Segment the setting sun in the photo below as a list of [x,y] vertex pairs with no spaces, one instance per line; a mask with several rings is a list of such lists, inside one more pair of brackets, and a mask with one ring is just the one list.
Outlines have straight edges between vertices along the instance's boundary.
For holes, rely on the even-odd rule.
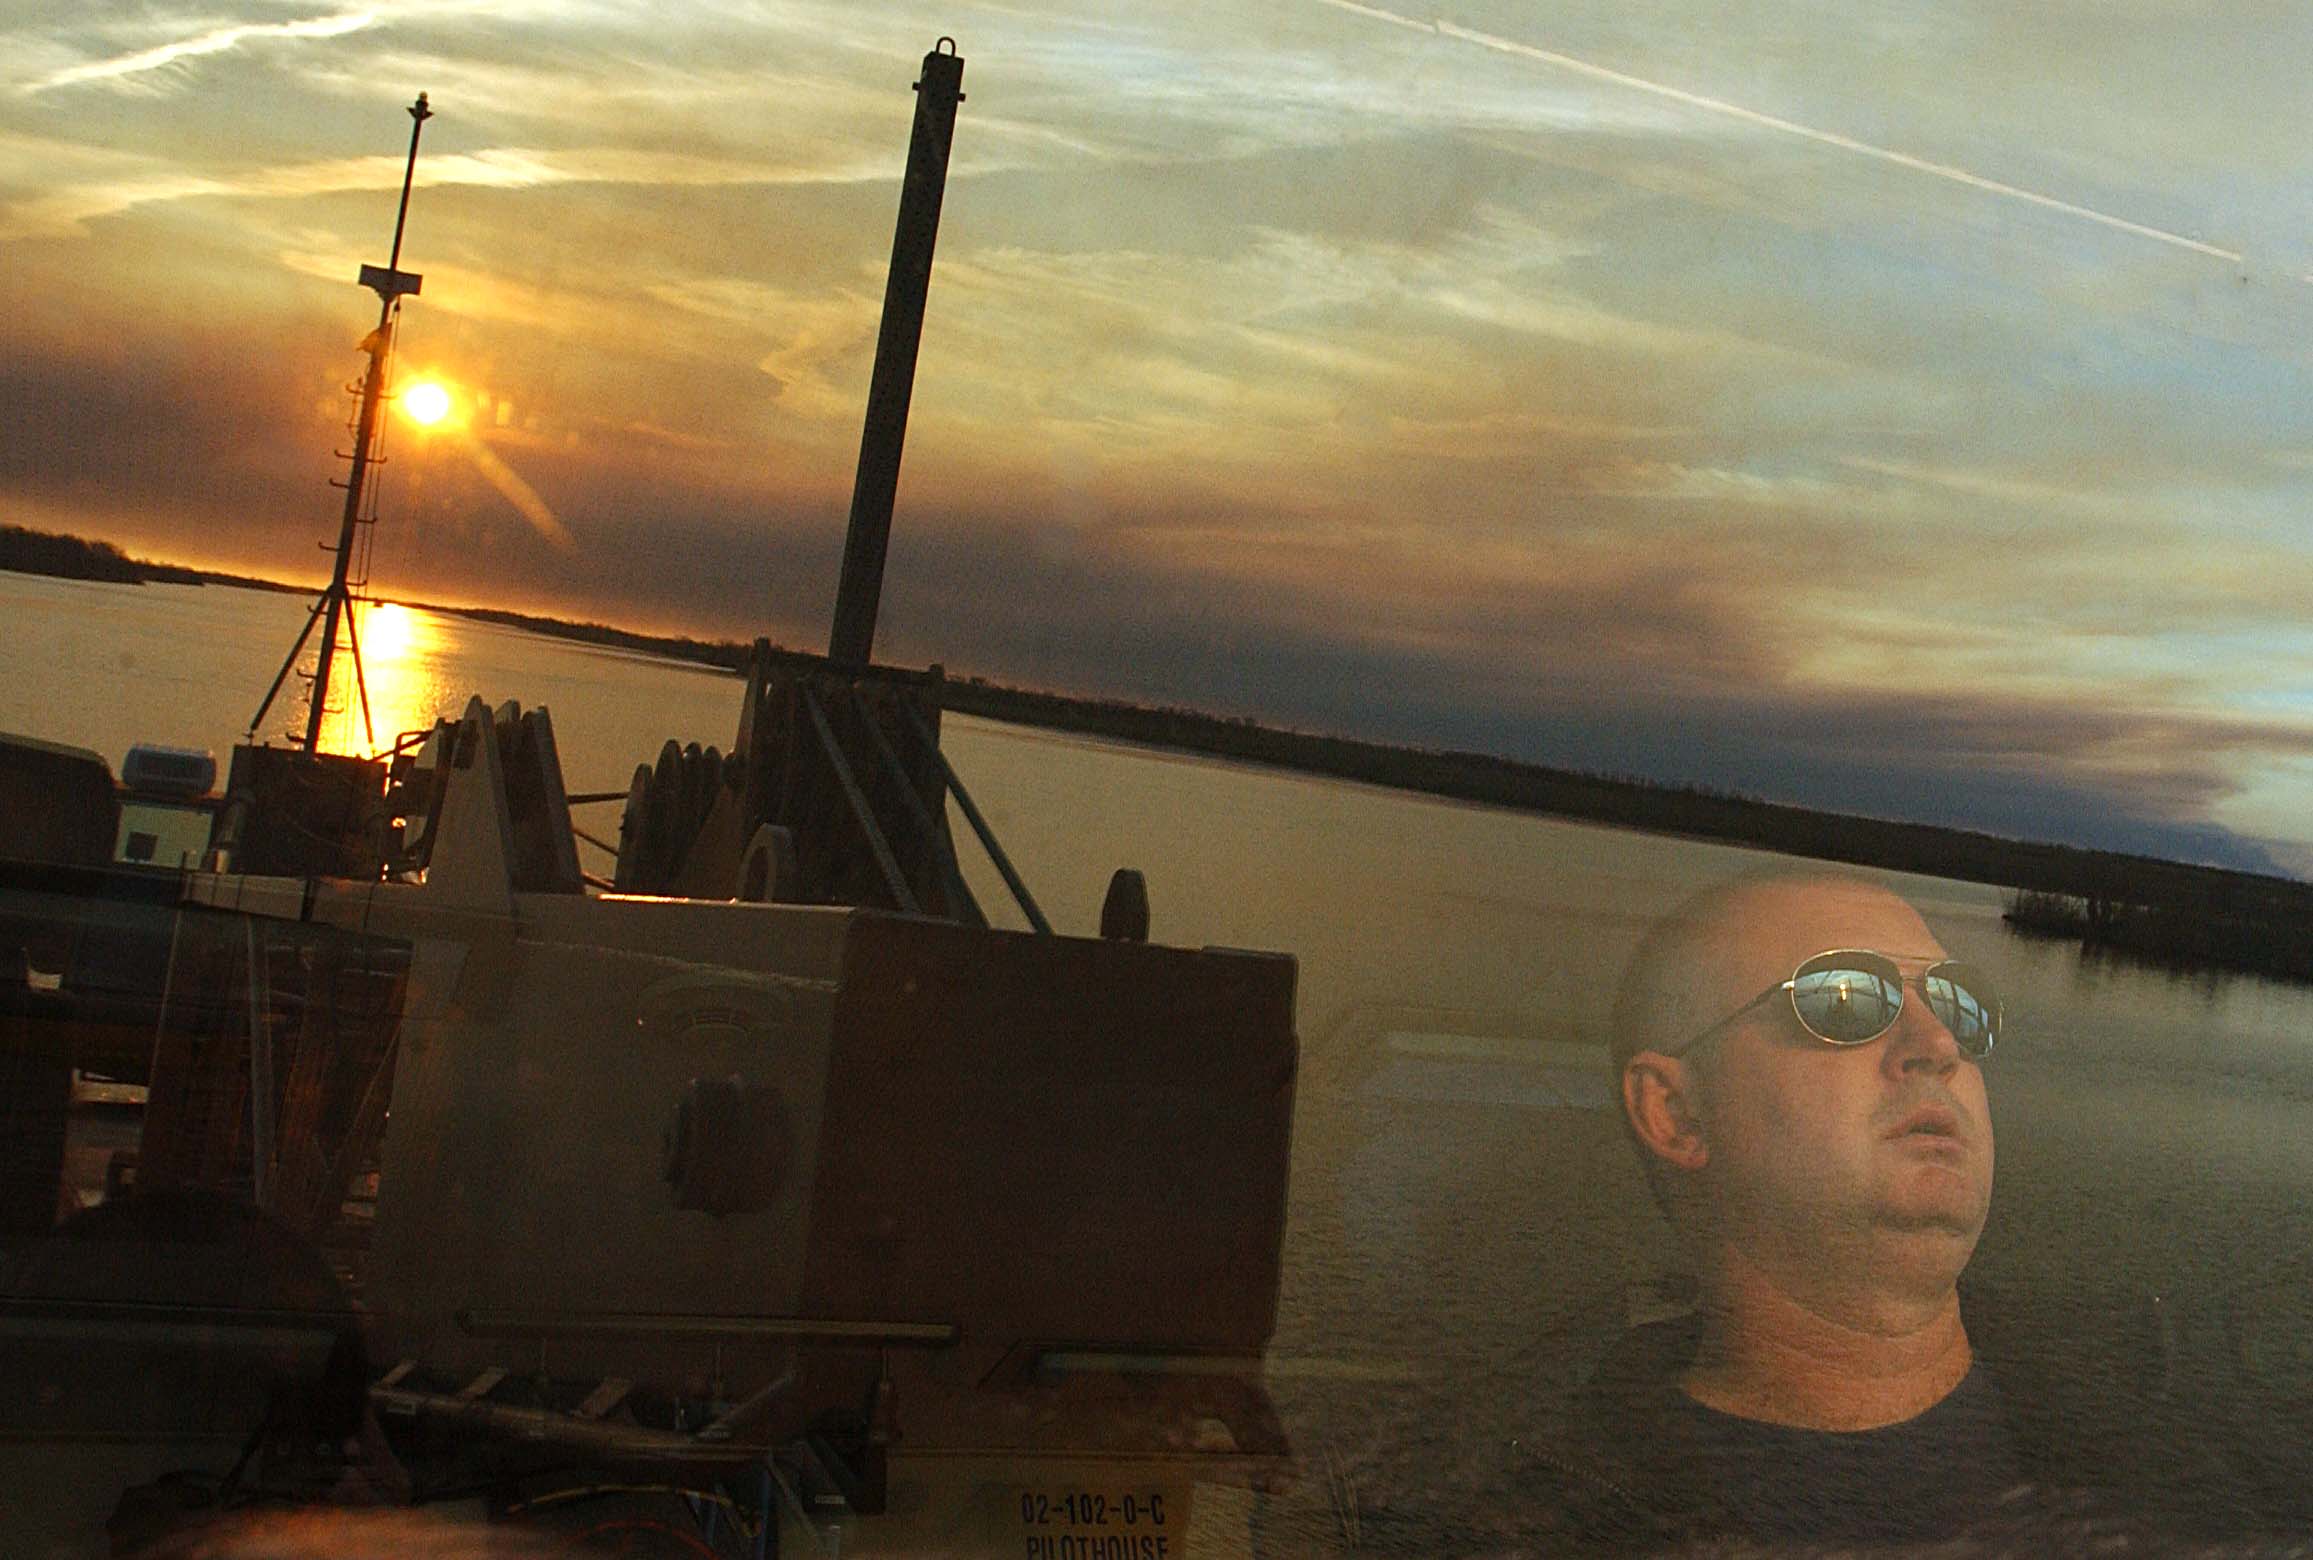
[[451,396],[445,387],[433,381],[421,381],[411,386],[401,394],[401,408],[405,416],[422,426],[432,426],[441,423],[451,410]]

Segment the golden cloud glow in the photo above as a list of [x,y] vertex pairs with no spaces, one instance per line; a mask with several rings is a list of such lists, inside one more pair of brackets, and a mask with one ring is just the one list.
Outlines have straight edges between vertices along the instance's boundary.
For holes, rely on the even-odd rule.
[[[474,152],[426,156],[416,168],[415,186],[519,189],[570,183],[602,183],[673,187],[848,183],[897,177],[897,164],[889,157],[864,158],[838,165],[793,165],[614,147],[543,149],[499,146]],[[197,198],[289,200],[350,191],[399,189],[405,166],[403,157],[382,155],[287,164],[210,174],[177,173],[95,181],[0,205],[0,238],[81,236],[88,223],[139,207]]]

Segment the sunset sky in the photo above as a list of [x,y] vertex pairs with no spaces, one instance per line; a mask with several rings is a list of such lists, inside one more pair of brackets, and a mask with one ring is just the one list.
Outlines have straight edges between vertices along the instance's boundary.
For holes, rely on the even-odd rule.
[[883,659],[1879,813],[2313,874],[2313,84],[2313,10],[2174,0],[1830,6],[1809,0],[1215,4],[221,0],[96,7],[32,0],[0,24],[0,519],[275,578],[316,578],[359,341],[377,312],[355,270],[385,260],[415,93],[432,96],[403,264],[426,278],[403,320],[399,377],[447,383],[456,427],[392,430],[375,557],[380,592],[823,647],[920,55],[946,33],[968,62],[877,645]]

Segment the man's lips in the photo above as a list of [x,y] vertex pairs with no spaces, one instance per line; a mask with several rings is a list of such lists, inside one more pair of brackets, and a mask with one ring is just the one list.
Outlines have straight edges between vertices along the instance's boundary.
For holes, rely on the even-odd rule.
[[1914,1136],[1959,1140],[1963,1134],[1960,1114],[1948,1106],[1930,1104],[1920,1106],[1901,1117],[1885,1135],[1890,1139],[1901,1139]]

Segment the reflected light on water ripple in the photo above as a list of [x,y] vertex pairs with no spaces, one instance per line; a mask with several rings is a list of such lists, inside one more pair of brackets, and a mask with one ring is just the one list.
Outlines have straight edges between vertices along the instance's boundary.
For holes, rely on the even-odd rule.
[[[360,679],[342,645],[333,669],[321,746],[329,752],[369,755],[385,751],[403,734],[428,728],[439,716],[454,713],[463,699],[451,676],[438,616],[390,602],[357,602],[354,639],[361,656]],[[365,686],[370,719],[365,724],[362,705]]]

